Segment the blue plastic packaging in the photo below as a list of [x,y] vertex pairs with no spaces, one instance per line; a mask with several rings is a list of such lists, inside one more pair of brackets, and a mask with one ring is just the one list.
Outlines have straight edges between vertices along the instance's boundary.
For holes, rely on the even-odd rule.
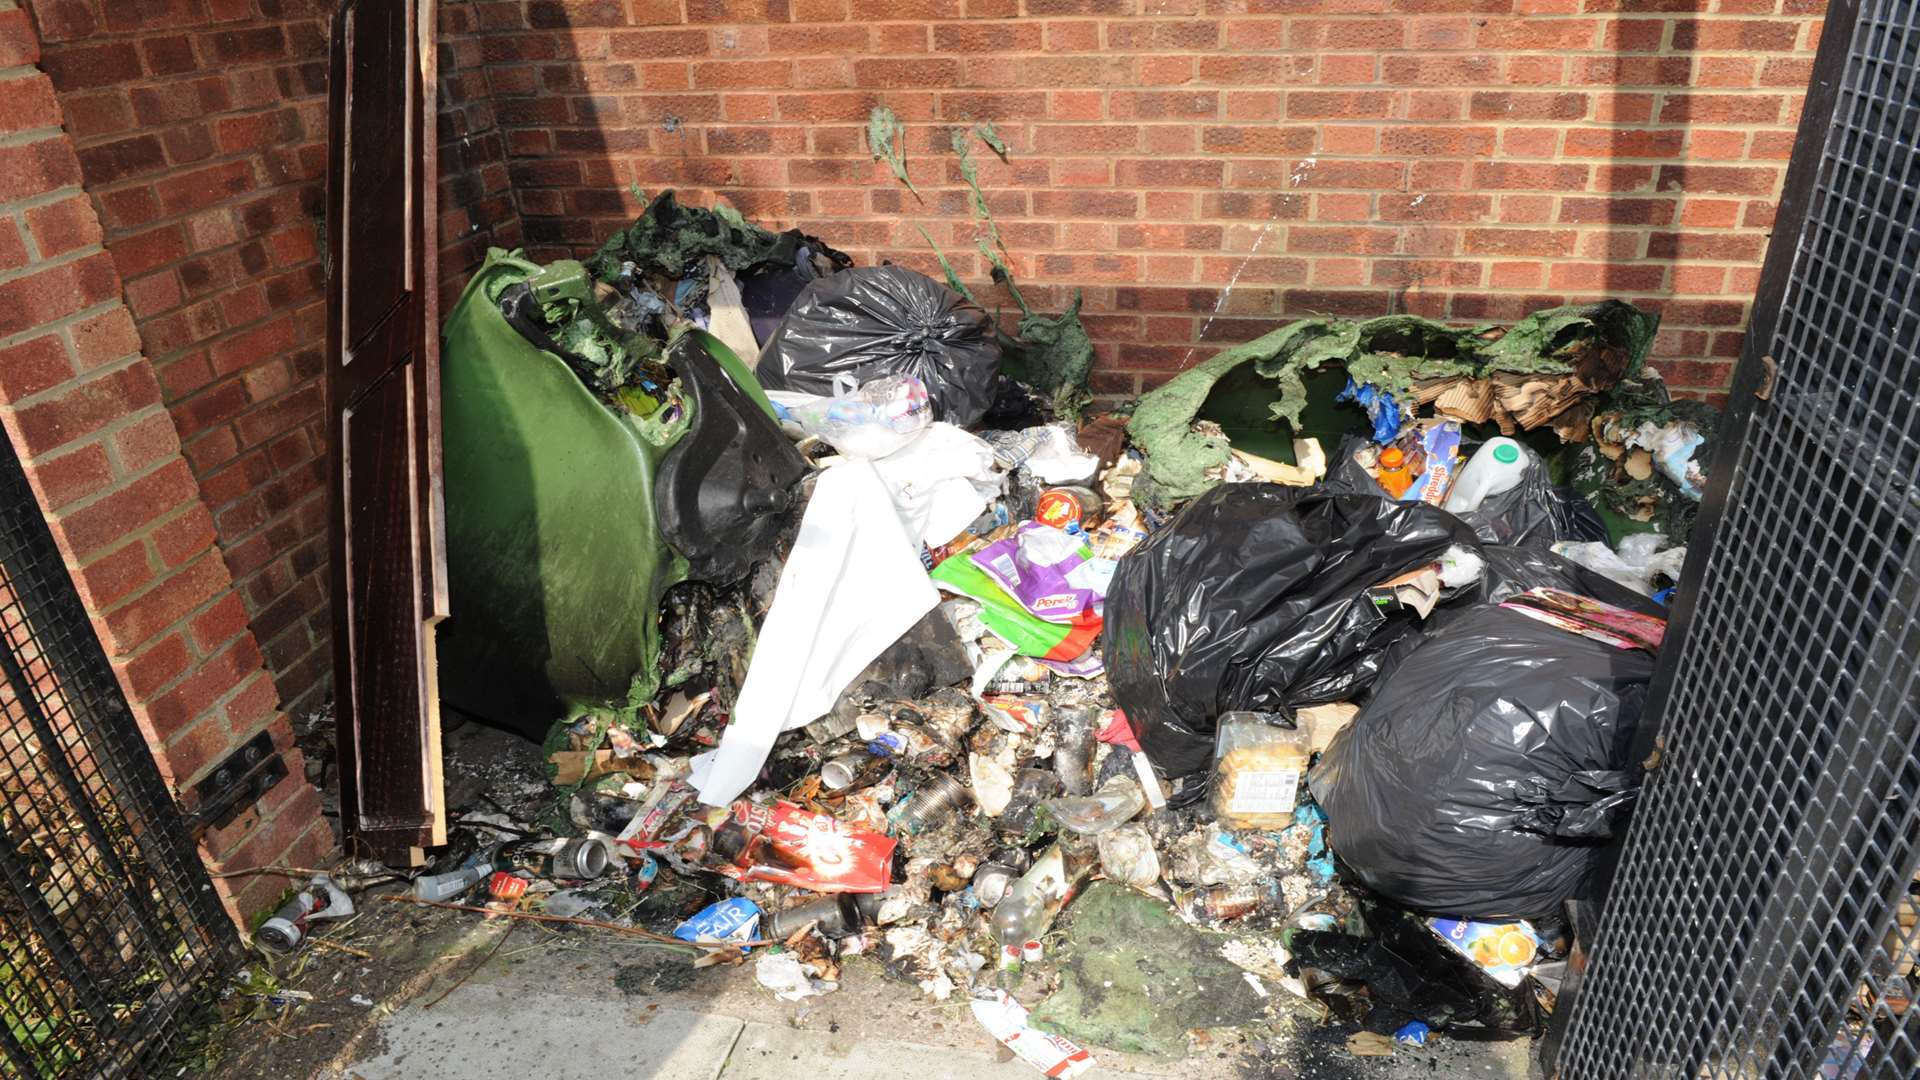
[[743,897],[735,897],[712,904],[689,918],[673,930],[674,937],[691,942],[706,942],[751,941],[757,936],[761,910],[754,902]]

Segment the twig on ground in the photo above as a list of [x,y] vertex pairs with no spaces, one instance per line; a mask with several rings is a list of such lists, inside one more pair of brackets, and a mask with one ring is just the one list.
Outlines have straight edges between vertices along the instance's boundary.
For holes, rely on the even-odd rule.
[[378,898],[383,900],[537,922],[584,926],[642,939],[695,954],[718,950],[777,945],[781,942],[761,940],[704,944],[688,942],[636,927],[627,927],[612,923],[589,919],[496,909],[477,906],[419,899],[405,894],[388,894]]
[[464,972],[440,994],[422,1006],[423,1009],[431,1009],[463,984],[470,977],[489,962],[498,951],[503,943],[519,926],[519,922],[510,922],[505,930],[481,959]]
[[373,960],[372,954],[364,950],[351,946],[330,941],[326,939],[316,937],[311,939],[313,946],[351,955],[366,960]]

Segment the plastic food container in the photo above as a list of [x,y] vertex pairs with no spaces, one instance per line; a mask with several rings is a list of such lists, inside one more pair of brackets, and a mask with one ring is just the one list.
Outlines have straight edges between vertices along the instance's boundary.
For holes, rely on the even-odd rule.
[[1212,803],[1218,823],[1228,829],[1282,829],[1291,824],[1301,781],[1305,774],[1310,754],[1310,733],[1291,727],[1291,721],[1283,715],[1252,712],[1229,712],[1218,718],[1211,788]]

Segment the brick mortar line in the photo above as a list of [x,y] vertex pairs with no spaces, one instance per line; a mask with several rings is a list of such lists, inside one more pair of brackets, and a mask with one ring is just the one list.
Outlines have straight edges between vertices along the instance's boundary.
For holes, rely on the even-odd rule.
[[[78,438],[50,449],[41,455],[22,460],[31,467],[80,451],[88,444],[99,442],[115,471],[112,486],[62,505],[57,512],[61,517],[80,511],[164,467],[168,462],[163,461],[140,473],[128,474],[121,470],[118,451],[109,444],[113,437],[157,415],[166,415],[171,420],[163,402],[155,402],[136,411],[114,419]],[[136,352],[130,359],[103,366],[92,371],[120,370],[137,364],[139,356]],[[76,383],[68,382],[45,392],[57,396],[57,391],[72,389]],[[0,412],[20,412],[19,407],[0,405]],[[105,550],[107,545],[89,551]]]
[[[194,677],[210,656],[204,655],[193,639],[190,627],[175,623],[162,630],[127,654],[111,659],[123,666],[137,662],[141,657],[156,650],[168,638],[178,631],[189,660],[183,670],[148,692],[141,704],[157,702]],[[185,618],[186,624],[212,608],[210,604]],[[229,646],[240,635],[236,635],[219,646]],[[221,649],[217,646],[213,651],[216,656]],[[249,623],[245,632],[252,631]],[[220,598],[216,597],[213,603],[217,604]]]
[[[280,99],[278,103],[243,107],[229,107],[222,111],[197,113],[193,116],[159,124],[142,124],[136,121],[136,126],[121,131],[76,137],[74,141],[77,149],[89,149],[146,135],[167,131],[197,123],[251,117],[286,110],[297,110],[307,103],[326,103],[327,95],[320,93]],[[56,94],[61,99],[90,93],[95,91],[72,91]],[[143,89],[149,84],[144,81],[138,84]],[[309,141],[325,141],[323,136]],[[287,145],[284,141],[267,145]],[[192,162],[187,167],[204,163]]]
[[[63,330],[125,305],[120,297],[116,295],[105,300],[47,322],[41,323],[0,339],[0,350],[5,350],[55,331]],[[62,392],[82,382],[89,382],[111,371],[126,367],[144,356],[143,351],[137,347],[126,356],[94,366],[55,386],[0,404],[0,409],[17,411],[60,396]]]
[[[116,551],[130,541],[146,542],[157,531],[181,518],[192,510],[193,503],[178,506],[143,524],[134,531],[120,533],[94,547],[73,552],[75,565],[84,567],[97,559],[101,554]],[[137,474],[116,477],[114,485],[102,491],[95,492],[61,506],[55,515],[63,520],[124,492],[133,485],[166,469],[174,459],[165,459]],[[95,434],[109,433],[132,426],[131,422],[146,419],[149,410],[143,410],[102,429]],[[144,593],[149,586],[144,587],[105,608],[103,612],[117,609],[126,601]],[[192,564],[197,559],[191,558],[171,568],[162,568],[169,575]],[[197,498],[194,503],[205,504]]]
[[[136,532],[123,534],[84,554],[76,554],[75,561],[82,570],[103,555],[111,554],[133,544],[140,544],[148,554],[148,568],[156,573],[154,579],[98,610],[98,617],[104,618],[153,593],[206,558],[221,555],[215,547],[209,547],[171,567],[159,565],[158,553],[148,544],[159,530],[185,517],[192,509],[192,504],[184,504],[141,526]],[[158,631],[148,641],[135,648],[135,652],[143,651],[145,646],[164,638],[174,624],[169,624],[169,630]],[[197,654],[199,650],[188,641],[189,648]],[[106,494],[113,494],[125,489],[117,488]]]
[[[305,504],[325,496],[328,490],[324,484],[319,488],[303,496],[285,509],[274,514],[260,525],[240,534],[231,537],[221,536],[217,539],[223,550],[246,542],[283,520]],[[282,478],[291,472],[313,461],[326,456],[323,450],[300,464],[276,473],[268,482]],[[273,563],[273,559],[243,575],[236,575],[234,580],[239,581],[243,577],[250,579],[257,576]],[[238,504],[243,496],[222,505],[221,510]],[[321,533],[293,545],[296,548],[312,540],[325,534]],[[208,506],[209,513],[217,517],[217,512],[214,507]]]
[[[169,352],[152,356],[156,367],[168,364],[188,354],[226,340],[235,335],[257,329],[278,318],[287,317],[297,318],[299,313],[326,299],[323,293],[286,308],[269,310],[266,314],[208,336],[198,337],[188,344]],[[175,306],[152,311],[136,317],[136,322],[143,324],[201,304],[208,303],[258,283],[255,278],[189,298],[183,293],[182,301]],[[177,270],[181,264],[203,256],[213,256],[233,250],[252,241],[242,241],[216,249],[194,253],[146,272],[131,280],[137,282]],[[321,262],[317,256],[277,271],[272,276],[294,273],[303,268]]]
[[[292,384],[285,390],[268,399],[251,404],[220,423],[230,427],[242,418],[276,405],[300,391],[323,382],[324,372],[306,380]],[[244,377],[244,371],[237,371],[203,387],[187,397],[180,399],[183,403],[213,387],[234,378]],[[242,453],[253,448],[265,446],[267,442],[286,434],[294,429],[290,428],[262,441],[241,446]],[[230,460],[236,460],[241,454],[236,454],[235,458]],[[235,432],[236,443],[240,440]],[[196,438],[205,432],[195,434]],[[233,502],[223,505],[232,506]],[[283,475],[284,471],[276,476]]]
[[9,133],[0,134],[0,148],[8,148],[35,144],[64,136],[64,127],[56,125],[31,128]]
[[[163,749],[169,751],[186,742],[190,733],[197,725],[223,713],[224,709],[245,690],[256,674],[264,674],[272,686],[272,675],[262,663],[256,670],[242,676],[235,684],[182,725],[180,729],[162,743]],[[217,757],[180,781],[176,790],[183,790],[191,787],[218,765],[221,758]],[[224,734],[229,747],[236,748],[245,740],[232,732],[229,723]],[[283,716],[279,708],[277,687],[275,687],[275,704],[273,713],[258,731],[272,725],[274,716]]]
[[[264,169],[263,149],[233,152],[178,166],[169,165],[158,170],[99,184],[87,185],[87,191],[97,199],[137,187],[152,186],[157,182],[220,166],[243,162],[260,165]],[[282,179],[226,198],[217,203],[187,211],[174,211],[146,226],[150,228],[159,221],[170,221],[198,215],[231,203],[261,196],[290,186],[324,183],[324,178],[306,180]],[[295,145],[318,145],[325,142],[324,138],[302,140],[299,144],[275,143],[270,145],[276,147]]]
[[[0,271],[0,286],[28,278],[49,270],[54,270],[80,262],[100,254],[109,254],[101,243],[96,242],[50,257],[41,257],[38,252],[39,242],[28,229],[25,238],[31,247],[30,256],[33,260],[23,266],[7,271]],[[30,333],[32,329],[20,333]]]
[[88,193],[79,185],[66,185],[61,187],[27,196],[0,204],[0,215],[17,214],[62,202],[77,195],[84,196]]

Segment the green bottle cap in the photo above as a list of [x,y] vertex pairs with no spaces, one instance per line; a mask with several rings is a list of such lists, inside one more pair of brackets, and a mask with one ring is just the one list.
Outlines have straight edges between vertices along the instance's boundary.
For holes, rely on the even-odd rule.
[[1510,443],[1502,443],[1495,446],[1492,453],[1495,460],[1503,464],[1512,464],[1520,459],[1518,447]]

